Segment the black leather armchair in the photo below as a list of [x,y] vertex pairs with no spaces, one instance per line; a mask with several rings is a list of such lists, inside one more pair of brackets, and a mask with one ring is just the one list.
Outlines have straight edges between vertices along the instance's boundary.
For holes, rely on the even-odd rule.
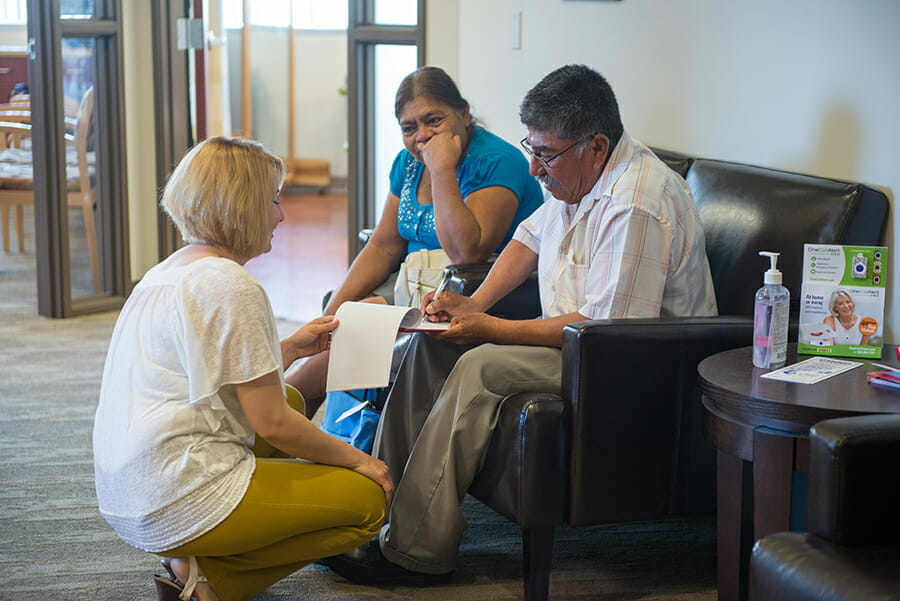
[[[716,352],[751,344],[753,296],[768,265],[757,254],[760,249],[781,252],[779,266],[792,296],[792,310],[797,314],[804,243],[880,244],[888,209],[888,199],[879,191],[865,185],[659,151],[661,158],[686,176],[705,228],[707,250],[719,307],[720,317],[586,321],[565,327],[563,346],[562,396],[518,394],[505,401],[481,472],[469,492],[522,528],[525,600],[548,599],[554,528],[566,523],[573,526],[715,512],[715,449],[702,438],[696,370],[699,361]],[[485,272],[460,269],[454,275],[459,290],[473,290]],[[791,331],[796,341],[796,317]]]
[[810,431],[809,490],[806,532],[781,532],[767,536],[757,542],[750,557],[750,601],[784,600],[789,601],[877,601],[900,600],[900,415],[872,415],[828,420],[816,424]]

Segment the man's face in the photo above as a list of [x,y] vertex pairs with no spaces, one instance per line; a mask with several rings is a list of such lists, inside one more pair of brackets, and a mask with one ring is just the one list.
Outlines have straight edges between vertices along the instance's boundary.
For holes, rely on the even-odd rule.
[[[586,147],[579,157],[577,147],[569,148],[577,141],[558,137],[552,133],[542,132],[529,127],[526,140],[535,154],[531,155],[529,170],[553,197],[569,204],[577,204],[592,188],[598,179],[606,162],[609,146],[608,139],[602,134],[596,134],[585,142]],[[552,157],[562,152],[546,165],[538,157]]]

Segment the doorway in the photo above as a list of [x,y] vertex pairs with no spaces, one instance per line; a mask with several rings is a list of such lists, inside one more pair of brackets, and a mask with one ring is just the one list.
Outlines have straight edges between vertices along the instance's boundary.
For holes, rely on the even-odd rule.
[[[13,82],[13,94],[1,99],[4,122],[15,121],[21,131],[4,138],[4,173],[9,178],[0,187],[0,204],[3,211],[4,258],[21,267],[26,257],[34,262],[38,313],[50,317],[65,317],[119,308],[130,287],[127,227],[127,198],[124,182],[124,142],[122,122],[121,7],[119,0],[5,0],[2,8],[7,17],[14,16],[13,28],[4,35],[24,35],[24,57],[28,67],[26,80]],[[9,222],[13,220],[17,243],[10,245]]]
[[[424,9],[424,0],[350,0],[345,4],[326,0],[289,0],[251,5],[241,0],[218,0],[209,15],[213,30],[220,18],[222,34],[213,34],[213,39],[224,39],[227,80],[221,99],[207,98],[208,113],[215,113],[215,106],[229,106],[231,132],[254,138],[285,159],[290,171],[281,197],[287,220],[276,231],[272,251],[246,264],[268,292],[276,316],[303,323],[320,314],[323,294],[341,284],[356,250],[358,229],[375,226],[387,189],[387,173],[401,142],[393,112],[393,98],[400,79],[424,61]],[[370,145],[373,151],[363,157],[373,177],[356,185],[352,162],[360,160],[359,149]],[[355,132],[370,131],[364,141],[353,138]],[[368,32],[364,41],[359,34],[363,29]],[[207,90],[216,86],[207,80]],[[214,69],[214,59],[206,63]],[[361,55],[365,65],[356,62]]]
[[[194,130],[245,136],[261,142],[267,149],[283,158],[289,171],[280,197],[287,220],[276,229],[271,251],[248,262],[246,266],[267,291],[276,317],[303,323],[321,314],[322,295],[340,284],[347,270],[347,76],[347,3],[321,0],[285,0],[277,2],[251,3],[240,0],[208,0],[203,3],[209,50],[206,75],[192,68],[192,107],[200,106],[199,89],[206,88],[206,123],[198,122]],[[200,111],[192,109],[190,114],[200,121]]]

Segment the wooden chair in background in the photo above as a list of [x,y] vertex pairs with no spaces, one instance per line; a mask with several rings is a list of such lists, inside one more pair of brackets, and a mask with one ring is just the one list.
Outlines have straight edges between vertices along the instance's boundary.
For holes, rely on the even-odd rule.
[[[99,260],[94,212],[96,190],[92,183],[92,168],[87,147],[87,140],[93,115],[93,88],[89,88],[83,95],[74,120],[67,118],[67,130],[71,129],[73,133],[66,133],[66,146],[74,147],[77,166],[77,177],[69,178],[67,185],[67,206],[82,209],[89,256],[95,293],[100,293]],[[24,253],[24,206],[33,206],[34,200],[32,180],[0,177],[0,217],[2,221],[3,251],[9,253],[9,209],[13,206],[15,213],[15,226],[19,251]],[[30,113],[27,102],[0,106],[0,148],[30,149],[27,141],[31,136]]]

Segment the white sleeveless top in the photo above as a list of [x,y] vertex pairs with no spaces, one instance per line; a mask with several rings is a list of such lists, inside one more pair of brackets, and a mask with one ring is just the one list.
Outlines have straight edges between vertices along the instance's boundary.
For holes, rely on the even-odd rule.
[[835,340],[835,344],[860,344],[862,340],[862,334],[859,328],[859,318],[856,314],[854,321],[850,328],[844,328],[837,317],[834,318],[834,329],[836,333]]

